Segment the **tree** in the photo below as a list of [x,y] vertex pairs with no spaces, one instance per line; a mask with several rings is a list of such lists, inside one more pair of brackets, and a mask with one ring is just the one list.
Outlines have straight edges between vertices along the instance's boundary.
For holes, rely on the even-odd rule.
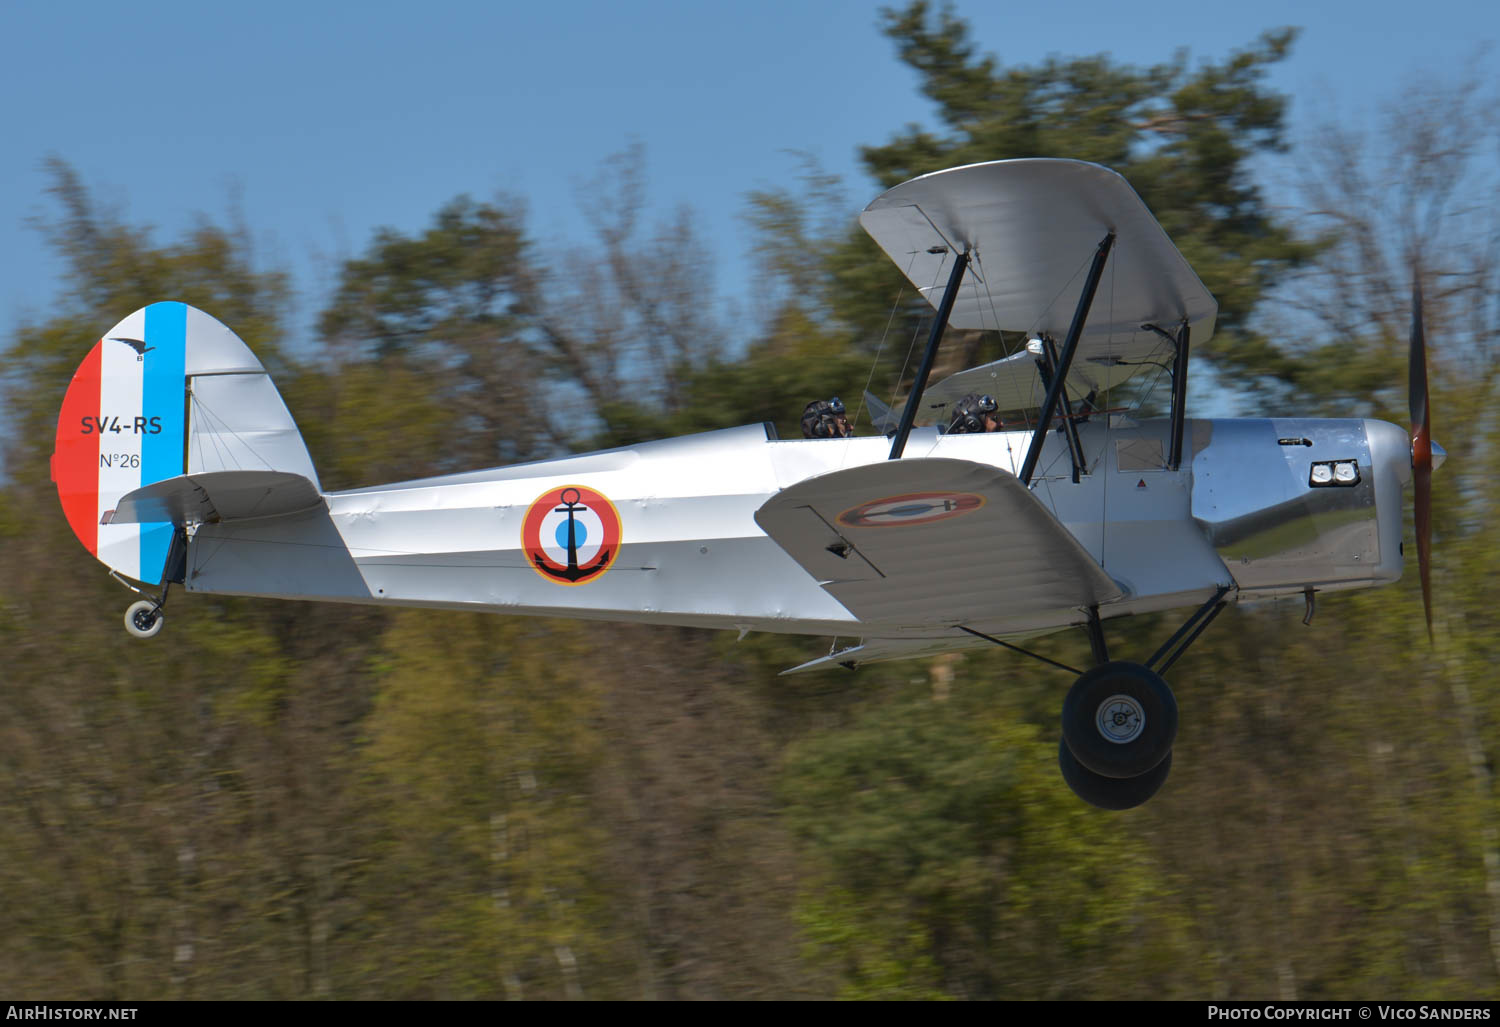
[[582,197],[598,236],[591,247],[539,246],[525,235],[523,205],[512,197],[481,204],[462,196],[445,205],[422,235],[410,238],[388,228],[378,232],[368,254],[345,263],[334,299],[319,321],[320,332],[337,367],[377,359],[383,372],[431,379],[442,411],[418,414],[441,435],[439,470],[457,470],[535,459],[603,439],[606,445],[639,440],[639,421],[649,410],[675,415],[691,404],[691,376],[723,356],[725,347],[711,316],[715,304],[710,261],[686,210],[680,210],[641,240],[645,202],[644,151],[637,146],[611,157]]
[[910,127],[886,144],[862,149],[865,166],[887,187],[923,173],[964,164],[1024,156],[1055,156],[1095,161],[1119,171],[1134,187],[1220,303],[1215,359],[1228,360],[1243,343],[1250,313],[1280,275],[1312,256],[1313,248],[1296,239],[1289,224],[1275,216],[1255,181],[1250,161],[1256,154],[1284,150],[1283,125],[1287,99],[1263,87],[1267,69],[1288,55],[1296,34],[1291,28],[1266,33],[1254,45],[1223,60],[1190,68],[1184,51],[1172,61],[1142,69],[1117,65],[1105,56],[1046,60],[1039,66],[1002,68],[995,56],[980,56],[965,24],[946,7],[934,18],[927,0],[917,0],[902,10],[885,12],[885,32],[896,42],[901,59],[923,77],[922,91],[936,104],[947,135]]
[[[1139,73],[1100,58],[1007,69],[978,53],[962,21],[920,3],[887,15],[887,27],[939,106],[946,134],[913,128],[865,155],[884,184],[965,162],[1041,154],[1094,158],[1123,170],[1223,305],[1212,357],[1273,398],[1287,414],[1317,410],[1404,420],[1404,371],[1412,263],[1418,256],[1429,307],[1436,436],[1453,454],[1438,477],[1438,650],[1428,650],[1412,573],[1400,588],[1322,599],[1312,631],[1295,624],[1301,608],[1247,606],[1227,613],[1172,672],[1184,719],[1167,788],[1141,812],[1117,817],[1107,842],[1133,860],[1124,876],[1148,888],[1090,912],[1145,934],[1104,926],[1094,950],[1004,949],[985,934],[1036,893],[966,893],[978,883],[999,889],[1024,882],[965,870],[1000,850],[997,809],[1020,818],[1014,840],[1048,833],[1046,800],[1006,783],[1010,765],[980,740],[990,712],[970,698],[943,712],[941,694],[971,686],[1013,725],[1007,748],[1030,746],[1028,765],[1052,772],[1040,741],[1055,737],[1058,690],[1014,662],[979,653],[952,658],[951,685],[933,660],[933,699],[878,706],[798,743],[785,780],[788,814],[821,872],[801,906],[810,939],[853,995],[1020,994],[1034,971],[1038,987],[1085,966],[1124,970],[1110,981],[1153,981],[1150,994],[1341,999],[1377,986],[1409,995],[1495,994],[1500,853],[1491,752],[1497,712],[1486,688],[1500,631],[1487,597],[1500,544],[1491,528],[1497,493],[1494,332],[1498,295],[1494,173],[1478,158],[1496,139],[1478,86],[1409,90],[1424,100],[1395,106],[1374,136],[1327,128],[1310,149],[1307,212],[1274,214],[1251,177],[1249,157],[1281,148],[1284,101],[1263,91],[1261,77],[1292,37],[1273,33],[1251,50],[1191,72],[1183,59]],[[838,322],[869,341],[884,327],[899,283],[858,240],[834,249],[823,270]],[[1116,651],[1149,650],[1174,625],[1142,617],[1109,633]],[[1064,890],[1044,916],[1064,936],[1076,924]],[[1038,875],[1062,890],[1089,873],[1087,861]],[[985,961],[1003,956],[1021,985],[1015,992]],[[968,339],[952,346],[971,364],[979,349]],[[1088,838],[1088,827],[1068,824],[1068,837]],[[1295,319],[1270,313],[1289,300]],[[1075,995],[1097,982],[1072,978]]]
[[341,378],[360,366],[380,369],[375,377],[361,376],[339,391],[341,405],[364,406],[374,424],[382,404],[369,386],[402,393],[409,405],[431,396],[433,407],[417,406],[411,418],[435,471],[454,471],[537,458],[556,444],[551,419],[538,415],[543,383],[527,249],[518,203],[503,201],[486,205],[461,196],[439,209],[430,228],[414,239],[387,228],[378,232],[368,255],[345,262],[333,301],[319,318],[319,331]]
[[[1108,57],[1050,58],[1035,66],[1003,66],[993,55],[982,55],[966,24],[947,5],[935,12],[928,0],[916,0],[902,9],[883,11],[883,26],[903,62],[916,71],[945,131],[909,126],[886,143],[861,149],[866,170],[885,188],[928,172],[976,162],[1035,156],[1064,157],[1099,162],[1122,173],[1135,188],[1220,304],[1215,338],[1197,352],[1232,373],[1269,351],[1269,341],[1252,326],[1251,315],[1281,277],[1316,254],[1317,243],[1302,240],[1266,200],[1253,175],[1254,157],[1283,151],[1286,98],[1265,88],[1266,71],[1289,54],[1295,30],[1267,32],[1255,44],[1222,60],[1191,66],[1184,51],[1168,62],[1143,68],[1117,64]],[[869,354],[897,323],[897,337],[906,340],[910,322],[931,312],[861,231],[807,232],[832,190],[811,171],[803,191],[775,190],[754,195],[754,222],[775,241],[760,246],[784,267],[787,253],[826,253],[818,273],[800,271],[803,295],[828,304],[814,316],[834,316]],[[1018,340],[967,332],[945,344],[945,371],[957,370],[1008,353]],[[906,347],[897,344],[881,350],[883,373],[898,374]],[[809,233],[823,246],[806,246]]]
[[[1302,605],[1228,610],[1171,674],[1184,712],[1172,779],[1149,807],[1117,816],[1078,805],[1054,770],[1062,677],[994,649],[787,680],[775,674],[813,652],[805,640],[240,600],[175,594],[167,646],[127,641],[114,614],[126,597],[70,539],[46,478],[57,401],[91,337],[148,298],[171,294],[209,309],[242,332],[273,369],[328,485],[361,484],[564,449],[772,419],[788,433],[805,398],[862,387],[876,330],[892,317],[892,270],[852,244],[830,180],[809,166],[801,193],[761,193],[752,210],[776,302],[755,335],[733,349],[706,316],[707,272],[682,213],[645,233],[639,153],[616,159],[592,192],[601,237],[565,260],[529,239],[518,202],[450,202],[421,233],[385,232],[342,270],[316,363],[293,360],[282,344],[287,282],[255,262],[247,229],[208,222],[165,244],[98,207],[65,164],[53,170],[60,215],[49,232],[67,259],[70,290],[56,318],[21,327],[6,354],[7,478],[0,485],[0,640],[8,657],[0,716],[0,981],[42,995],[125,997],[1057,997],[1347,998],[1376,988],[1409,997],[1500,994],[1500,829],[1492,771],[1500,702],[1487,687],[1500,633],[1493,601],[1500,449],[1493,329],[1500,290],[1493,174],[1477,156],[1492,134],[1477,87],[1393,110],[1378,143],[1330,130],[1315,151],[1300,243],[1249,183],[1246,156],[1278,145],[1281,108],[1258,77],[1285,50],[1277,35],[1219,65],[1126,69],[1099,57],[1010,70],[979,56],[958,19],[917,4],[886,19],[946,114],[944,136],[912,130],[870,153],[894,177],[1038,144],[1125,163],[1225,276],[1241,275],[1235,360],[1288,406],[1401,418],[1406,299],[1414,254],[1429,298],[1437,434],[1451,455],[1438,477],[1437,649],[1427,649],[1412,583],[1321,601],[1312,631],[1299,626]],[[1112,648],[1139,658],[1176,625],[1146,616],[1109,628]],[[1036,647],[1074,665],[1088,659],[1083,637],[1069,632]],[[1266,320],[1267,286],[1292,270],[1284,322]]]
[[10,829],[3,839],[6,957],[0,970],[13,987],[40,994],[156,998],[203,996],[298,997],[330,993],[334,961],[329,941],[360,831],[333,829],[350,822],[351,795],[336,769],[338,746],[355,722],[363,697],[347,676],[370,624],[366,612],[317,613],[280,605],[174,596],[175,627],[170,647],[130,646],[115,615],[128,598],[76,544],[58,513],[47,465],[58,405],[74,369],[102,328],[153,297],[174,296],[232,319],[267,363],[295,381],[299,372],[279,348],[288,295],[285,274],[255,266],[247,229],[203,222],[185,237],[163,245],[96,205],[69,166],[55,162],[53,191],[62,211],[46,230],[66,262],[69,288],[58,314],[43,324],[21,326],[6,354],[7,478],[0,489],[0,543],[8,579],[0,625],[7,661],[0,785]]
[[1054,737],[1020,716],[1015,679],[1000,693],[966,665],[965,681],[937,688],[906,688],[899,697],[865,708],[840,732],[805,739],[791,749],[782,791],[791,823],[813,847],[821,873],[804,892],[799,911],[814,957],[840,969],[845,997],[896,999],[947,997],[970,999],[1055,998],[1088,994],[1143,998],[1159,994],[1158,962],[1175,941],[1173,915],[1154,907],[1163,899],[1161,869],[1138,838],[1074,798],[1057,775]]

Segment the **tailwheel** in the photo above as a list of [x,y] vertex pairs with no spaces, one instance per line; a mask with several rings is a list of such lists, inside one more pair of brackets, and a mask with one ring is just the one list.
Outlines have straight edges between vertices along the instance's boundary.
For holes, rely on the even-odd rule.
[[1058,760],[1063,778],[1070,788],[1079,798],[1099,808],[1116,811],[1129,809],[1141,805],[1155,795],[1167,778],[1172,762],[1170,750],[1157,765],[1143,774],[1127,778],[1116,778],[1099,775],[1084,767],[1073,754],[1065,741],[1060,741]]
[[1177,704],[1171,690],[1160,676],[1143,665],[1115,660],[1095,667],[1079,676],[1063,703],[1062,728],[1064,746],[1082,768],[1102,778],[1135,779],[1159,767],[1171,752],[1178,724]]
[[164,613],[160,603],[147,600],[143,600],[132,604],[125,613],[124,621],[127,632],[137,638],[145,639],[153,637],[161,631],[164,623]]
[[167,573],[163,580],[163,588],[159,597],[152,597],[150,593],[133,585],[112,569],[109,576],[138,595],[148,597],[132,604],[125,613],[124,622],[127,632],[134,637],[144,639],[151,638],[160,633],[164,623],[164,609],[172,582],[181,582],[182,558],[180,554],[184,552],[185,537],[179,532],[169,553]]

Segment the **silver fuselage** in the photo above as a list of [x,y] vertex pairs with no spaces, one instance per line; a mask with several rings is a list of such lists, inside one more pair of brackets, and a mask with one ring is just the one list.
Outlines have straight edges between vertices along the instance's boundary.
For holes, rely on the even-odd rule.
[[[472,610],[807,634],[922,638],[949,633],[953,625],[923,623],[916,612],[902,623],[874,624],[856,618],[757,526],[754,512],[779,490],[819,474],[887,459],[890,441],[880,436],[833,440],[777,440],[755,425],[544,462],[328,494],[320,508],[278,517],[201,525],[192,533],[185,586],[197,592]],[[1411,474],[1407,435],[1397,426],[1372,420],[1250,419],[1188,421],[1181,469],[1166,470],[1167,421],[1079,426],[1087,470],[1075,484],[1063,438],[1050,432],[1033,486],[1037,495],[1126,593],[1098,611],[1106,618],[1196,604],[1226,584],[1240,599],[1364,587],[1396,581],[1402,570],[1402,486]],[[586,487],[609,498],[620,516],[620,549],[608,571],[584,584],[560,584],[536,572],[522,548],[522,520],[537,498],[562,484]],[[924,428],[912,434],[903,459],[950,457],[1017,470],[1032,436],[1029,432],[945,436]],[[1026,616],[972,622],[973,629],[1010,637],[1037,634],[1081,622],[1079,609],[1039,609]],[[1358,482],[1313,485],[1313,464],[1355,463]]]

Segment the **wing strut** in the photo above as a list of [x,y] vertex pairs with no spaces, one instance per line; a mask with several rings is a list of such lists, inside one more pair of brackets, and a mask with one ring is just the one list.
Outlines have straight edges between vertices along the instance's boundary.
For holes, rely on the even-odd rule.
[[926,350],[910,395],[907,400],[888,460],[895,460],[901,457],[932,368],[939,343],[950,316],[969,261],[969,251],[966,249],[957,257],[935,320]]
[[1185,319],[1174,336],[1155,324],[1143,324],[1142,328],[1153,332],[1170,342],[1174,348],[1174,359],[1172,371],[1172,395],[1170,452],[1168,460],[1168,469],[1176,472],[1180,467],[1184,431],[1190,326]]
[[[1072,464],[1072,480],[1075,484],[1079,482],[1084,461],[1077,427],[1068,393],[1064,388],[1060,394],[1060,402],[1063,412],[1063,426]],[[1043,382],[1049,389],[1058,363],[1058,356],[1055,343],[1050,336],[1043,336],[1041,340],[1044,359],[1037,361]]]
[[1173,471],[1179,470],[1181,460],[1184,429],[1190,326],[1185,320],[1176,335],[1176,358],[1174,362],[1171,422],[1171,444],[1168,468]]
[[992,642],[1004,648],[1021,653],[1047,664],[1080,676],[1081,671],[1045,657],[1031,651],[962,625],[955,625],[957,629],[979,638]]
[[1115,239],[1115,233],[1111,230],[1099,243],[1065,340],[1061,358],[1039,414],[1039,419],[1019,477],[1023,484],[1029,485],[1052,419],[1058,405],[1059,394],[1063,392],[1068,374],[1106,261]]

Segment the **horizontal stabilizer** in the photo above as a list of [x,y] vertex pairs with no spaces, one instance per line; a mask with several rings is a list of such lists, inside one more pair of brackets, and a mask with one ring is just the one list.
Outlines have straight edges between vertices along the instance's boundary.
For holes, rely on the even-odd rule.
[[108,524],[170,522],[174,524],[207,523],[280,515],[312,508],[323,502],[316,484],[301,475],[276,471],[218,471],[175,476],[140,488],[123,495],[108,517]]
[[853,467],[809,478],[775,495],[754,514],[761,528],[828,591],[864,623],[914,628],[990,623],[999,619],[1088,607],[1120,599],[1124,592],[1038,498],[1011,473],[991,465],[952,459],[907,459]]

